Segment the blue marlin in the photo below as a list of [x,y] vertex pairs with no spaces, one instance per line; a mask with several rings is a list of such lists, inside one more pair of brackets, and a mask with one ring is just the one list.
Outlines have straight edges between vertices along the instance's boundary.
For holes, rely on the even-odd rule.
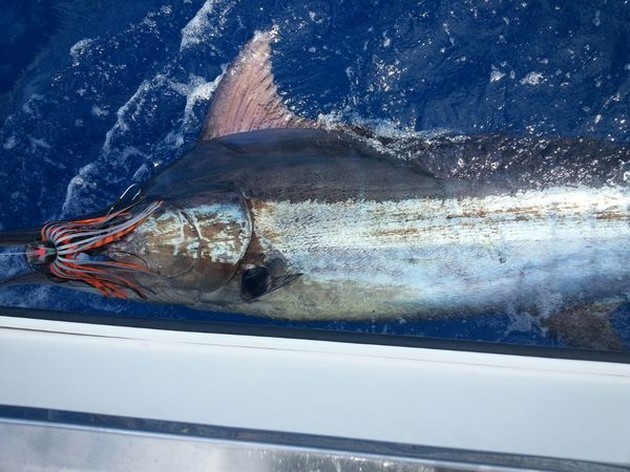
[[[156,175],[109,210],[80,220],[52,222],[35,231],[5,233],[0,239],[3,245],[26,244],[25,255],[33,271],[9,283],[64,283],[68,287],[95,291],[108,296],[293,320],[419,318],[487,313],[526,313],[556,320],[563,331],[584,331],[572,337],[579,345],[619,347],[619,342],[605,320],[607,311],[626,300],[630,279],[630,193],[620,166],[630,155],[626,148],[584,140],[539,142],[528,148],[527,141],[495,136],[429,140],[416,147],[425,166],[393,158],[362,131],[346,126],[331,127],[297,116],[286,107],[277,92],[271,66],[272,32],[257,33],[227,70],[213,98],[199,142],[192,151]],[[583,168],[559,162],[558,156],[578,150],[607,171],[585,174]],[[488,155],[506,157],[476,170],[468,164],[488,161]]]

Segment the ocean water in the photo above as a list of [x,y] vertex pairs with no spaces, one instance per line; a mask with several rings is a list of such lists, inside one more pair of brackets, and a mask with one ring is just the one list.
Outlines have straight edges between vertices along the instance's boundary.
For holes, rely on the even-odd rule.
[[[0,228],[7,229],[34,227],[52,219],[71,218],[109,206],[131,183],[143,181],[191,149],[197,139],[207,107],[222,73],[255,32],[275,27],[279,31],[273,59],[276,80],[286,104],[298,114],[330,123],[352,122],[394,142],[444,134],[476,135],[499,132],[512,136],[593,138],[630,145],[630,2],[621,0],[533,1],[469,0],[427,1],[261,1],[216,0],[70,1],[29,2],[2,0],[0,47],[3,62],[0,66]],[[269,325],[557,346],[563,344],[548,335],[536,318],[523,314],[494,314],[419,322],[412,320],[349,322],[292,323],[114,300],[54,287],[0,287],[0,304],[107,314],[111,316],[204,321],[214,320]],[[630,346],[630,312],[622,306],[613,316],[613,324]],[[0,258],[2,278],[27,269],[20,256]]]

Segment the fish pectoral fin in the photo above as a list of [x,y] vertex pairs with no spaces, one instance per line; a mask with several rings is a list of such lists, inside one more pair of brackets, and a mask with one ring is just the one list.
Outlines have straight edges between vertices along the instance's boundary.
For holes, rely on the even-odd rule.
[[303,274],[274,275],[268,267],[255,265],[246,268],[241,275],[241,298],[245,301],[253,301],[290,283],[298,278]]
[[574,348],[614,351],[624,350],[624,343],[610,322],[610,316],[620,303],[593,303],[586,305],[574,307],[552,315],[545,319],[542,325],[549,329],[552,334]]

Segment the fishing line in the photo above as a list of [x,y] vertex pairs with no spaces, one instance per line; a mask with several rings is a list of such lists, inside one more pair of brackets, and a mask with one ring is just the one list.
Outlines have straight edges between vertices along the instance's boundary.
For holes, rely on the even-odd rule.
[[129,204],[134,204],[140,195],[141,195],[142,191],[140,187],[137,183],[134,183],[127,187],[127,188],[120,196],[116,202],[110,208],[106,215],[107,216],[116,210],[120,206],[127,195],[132,189],[137,188],[136,192],[129,201]]

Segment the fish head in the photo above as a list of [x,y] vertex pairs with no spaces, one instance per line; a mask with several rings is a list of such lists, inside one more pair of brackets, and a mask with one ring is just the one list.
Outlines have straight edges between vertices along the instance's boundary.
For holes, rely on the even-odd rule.
[[[126,298],[128,290],[143,298],[142,288],[120,272],[142,270],[141,266],[126,262],[111,260],[105,253],[110,244],[126,237],[158,210],[163,202],[152,202],[137,210],[140,201],[116,210],[112,209],[103,215],[76,220],[51,222],[44,225],[36,232],[37,236],[33,242],[33,231],[0,235],[0,242],[4,245],[19,243],[24,243],[23,255],[32,269],[49,277],[51,281],[66,282],[70,281],[83,283],[105,295]],[[6,284],[26,283],[34,279],[26,274],[21,275],[6,282]]]
[[130,206],[100,215],[75,220],[46,223],[40,230],[0,234],[0,244],[6,246],[23,245],[21,253],[31,270],[4,281],[2,285],[64,283],[66,287],[82,289],[117,298],[146,299],[161,302],[193,305],[201,292],[211,292],[221,287],[233,277],[248,246],[251,235],[251,224],[247,207],[242,197],[234,193],[195,195],[167,201],[159,200],[136,202]]

